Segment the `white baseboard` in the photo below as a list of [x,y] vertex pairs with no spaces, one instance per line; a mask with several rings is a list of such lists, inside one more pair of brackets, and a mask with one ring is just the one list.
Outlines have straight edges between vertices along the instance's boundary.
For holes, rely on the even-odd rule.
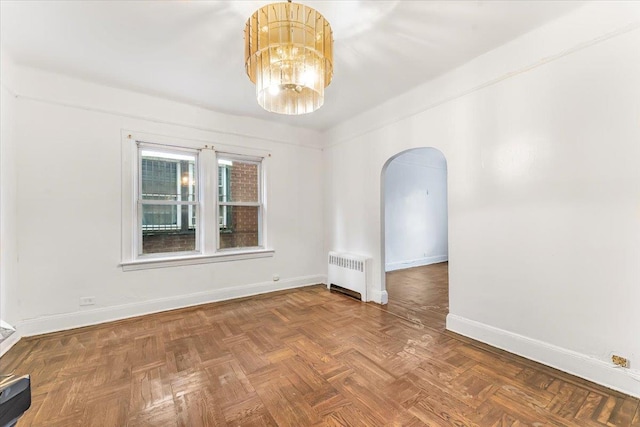
[[326,276],[319,275],[283,280],[276,282],[269,282],[230,287],[208,291],[116,306],[95,309],[47,316],[17,322],[16,329],[24,337],[77,328],[159,312],[255,295],[317,284],[326,283]]
[[637,370],[621,369],[606,361],[544,342],[467,319],[450,313],[446,320],[446,328],[451,331],[488,344],[526,358],[560,370],[632,396],[640,398],[640,372]]
[[[11,335],[7,338],[0,342],[0,357],[3,355],[10,349],[19,341],[21,337],[20,333],[16,331],[16,332]],[[0,371],[0,375],[1,374],[5,373]]]
[[382,291],[378,290],[372,290],[370,293],[371,297],[370,301],[383,305],[387,304],[388,302],[388,294],[386,290]]
[[387,272],[410,268],[422,266],[448,261],[448,255],[438,255],[436,256],[426,257],[413,260],[388,263],[385,264],[385,271]]

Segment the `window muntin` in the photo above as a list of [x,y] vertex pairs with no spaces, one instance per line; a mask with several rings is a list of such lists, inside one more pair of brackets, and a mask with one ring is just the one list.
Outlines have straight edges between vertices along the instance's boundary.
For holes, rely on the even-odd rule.
[[218,250],[262,247],[262,225],[263,209],[261,179],[261,160],[240,156],[228,155],[219,153],[217,158],[218,168],[218,232]]
[[139,166],[138,181],[137,220],[139,236],[137,252],[139,256],[164,253],[191,253],[199,251],[198,214],[199,200],[197,188],[198,155],[196,151],[166,149],[162,147],[149,147],[139,144],[138,151]]

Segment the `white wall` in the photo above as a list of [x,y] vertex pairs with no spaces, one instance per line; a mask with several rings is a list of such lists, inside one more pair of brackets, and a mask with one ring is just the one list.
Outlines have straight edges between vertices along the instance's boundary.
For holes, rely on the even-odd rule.
[[[21,306],[19,327],[23,336],[192,304],[322,282],[324,278],[323,233],[319,226],[323,221],[322,200],[316,196],[323,191],[321,153],[319,135],[315,132],[248,118],[229,116],[169,101],[88,83],[20,66],[16,90],[15,132],[20,178],[17,185],[20,293]],[[121,270],[121,133],[123,129],[150,134],[197,140],[203,143],[248,147],[270,152],[268,180],[268,247],[275,249],[275,257],[128,272]],[[95,307],[79,307],[80,296],[95,296]],[[274,274],[281,276],[278,282],[271,281]]]
[[18,171],[16,162],[17,158],[16,143],[14,129],[16,105],[15,97],[12,89],[15,77],[12,61],[4,51],[0,51],[0,242],[0,318],[12,324],[19,320],[18,279],[18,244],[16,231],[18,222],[16,203]]
[[[411,148],[432,146],[442,151],[447,159],[449,192],[449,242],[450,310],[447,328],[640,397],[640,309],[640,122],[640,3],[595,2],[488,53],[443,76],[340,125],[327,133],[329,147],[325,150],[326,185],[326,249],[356,252],[373,256],[375,272],[371,293],[377,301],[385,300],[381,213],[381,172],[386,161],[398,153]],[[613,352],[630,358],[632,370],[614,369],[609,360]]]
[[389,163],[384,174],[384,182],[385,266],[386,271],[390,271],[442,262],[448,260],[447,200],[446,160],[440,151],[430,148],[421,148],[402,153]]

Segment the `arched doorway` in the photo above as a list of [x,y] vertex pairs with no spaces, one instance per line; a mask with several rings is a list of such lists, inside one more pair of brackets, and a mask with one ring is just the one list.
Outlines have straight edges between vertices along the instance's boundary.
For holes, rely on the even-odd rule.
[[448,219],[447,196],[447,164],[443,153],[434,148],[416,148],[399,153],[386,163],[382,171],[382,265],[388,300],[386,310],[406,318],[414,322],[444,329],[448,310]]

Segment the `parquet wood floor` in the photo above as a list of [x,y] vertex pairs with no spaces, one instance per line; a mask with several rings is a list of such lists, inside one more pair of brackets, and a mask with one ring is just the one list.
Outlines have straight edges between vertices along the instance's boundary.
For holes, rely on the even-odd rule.
[[17,426],[331,426],[640,426],[639,401],[574,377],[444,331],[441,327],[408,321],[373,304],[365,304],[328,290],[322,285],[207,305],[20,340],[0,361],[0,370],[32,375],[33,405]]
[[439,330],[444,330],[449,309],[448,278],[448,262],[390,272],[386,273],[386,287],[389,298],[388,304],[384,308],[389,311],[417,323],[423,324]]

